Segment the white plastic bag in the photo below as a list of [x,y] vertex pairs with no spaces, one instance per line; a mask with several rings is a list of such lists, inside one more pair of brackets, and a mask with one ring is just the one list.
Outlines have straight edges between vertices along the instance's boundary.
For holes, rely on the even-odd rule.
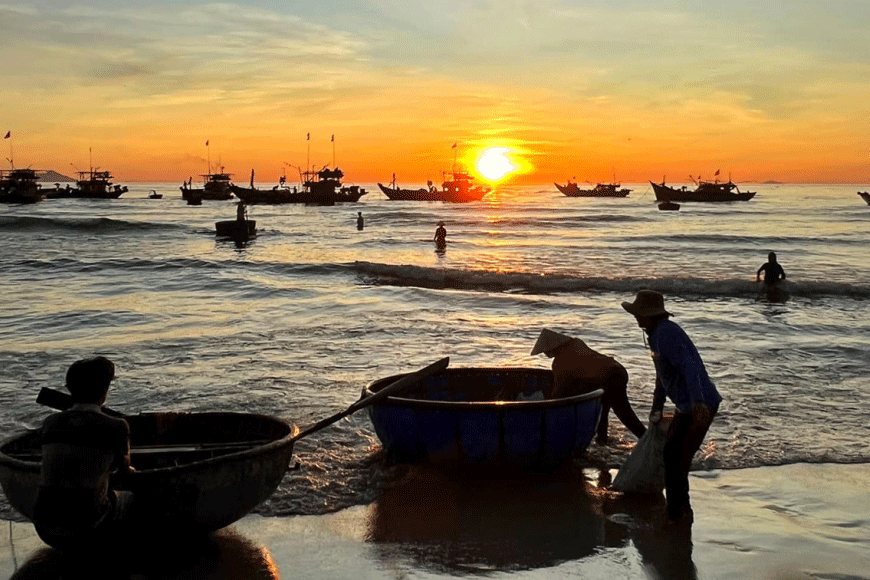
[[663,455],[663,449],[666,441],[669,422],[669,418],[663,418],[659,423],[650,425],[646,432],[638,441],[632,452],[620,468],[612,483],[612,489],[627,493],[661,493],[664,488],[665,478]]

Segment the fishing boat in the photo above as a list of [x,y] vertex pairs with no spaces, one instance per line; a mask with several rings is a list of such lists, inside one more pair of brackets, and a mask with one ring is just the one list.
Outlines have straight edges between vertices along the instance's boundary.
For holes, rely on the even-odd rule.
[[870,192],[858,192],[858,194],[869,206],[870,204]]
[[394,179],[390,187],[379,183],[378,185],[382,192],[391,200],[418,201],[438,201],[454,203],[462,203],[480,200],[490,192],[490,188],[473,184],[474,178],[466,171],[455,168],[451,171],[443,173],[443,181],[440,190],[428,181],[428,188],[412,189],[402,189],[397,186]]
[[748,201],[755,196],[757,192],[741,192],[736,184],[731,181],[726,182],[712,181],[697,181],[695,190],[691,190],[684,186],[678,188],[667,186],[664,181],[660,184],[650,182],[658,202],[717,202]]
[[660,202],[658,205],[658,209],[664,211],[676,211],[680,209],[680,205],[673,202],[667,201],[665,202]]
[[615,183],[598,183],[591,189],[580,189],[577,183],[573,183],[569,181],[566,185],[554,184],[560,192],[569,197],[626,197],[632,190],[625,188],[621,188],[621,184]]
[[33,203],[45,199],[46,195],[37,182],[38,177],[35,170],[28,168],[19,169],[0,170],[0,202],[13,203]]
[[221,172],[215,173],[202,174],[203,182],[203,186],[199,188],[194,188],[191,181],[185,182],[180,188],[182,194],[182,198],[186,200],[197,197],[201,200],[225,200],[232,199],[233,195],[231,191],[232,182],[231,181],[232,174],[223,172],[223,167],[221,167]]
[[330,169],[325,167],[317,171],[307,171],[301,173],[302,185],[301,189],[296,187],[290,188],[282,182],[270,189],[258,189],[254,187],[244,188],[235,185],[231,186],[231,190],[234,195],[246,203],[251,204],[267,204],[300,203],[322,205],[333,205],[337,203],[356,202],[368,192],[358,185],[344,186],[340,180],[345,176],[340,168]]
[[[124,416],[131,428],[131,459],[135,471],[117,483],[116,488],[134,492],[134,527],[145,533],[204,534],[232,524],[270,496],[284,477],[291,459],[296,428],[282,419],[257,414],[225,412],[193,413],[162,412]],[[7,439],[0,444],[0,484],[10,504],[23,515],[32,520],[40,476],[41,446],[39,430],[31,430]]]
[[150,190],[152,191],[149,194],[149,199],[162,199],[163,195],[163,194],[158,193],[154,190]]
[[111,183],[113,176],[109,171],[99,171],[95,169],[77,172],[79,176],[75,187],[60,188],[59,185],[45,194],[48,199],[68,198],[105,199],[116,199],[128,191],[128,187]]
[[[581,395],[556,399],[542,398],[553,386],[553,374],[549,369],[472,367],[445,370],[422,379],[404,390],[401,396],[392,395],[368,406],[368,413],[377,435],[389,457],[400,462],[429,462],[453,468],[500,467],[527,470],[551,470],[584,451],[592,440],[601,412],[601,389]],[[373,381],[364,389],[363,396],[370,396],[403,375],[397,375]]]

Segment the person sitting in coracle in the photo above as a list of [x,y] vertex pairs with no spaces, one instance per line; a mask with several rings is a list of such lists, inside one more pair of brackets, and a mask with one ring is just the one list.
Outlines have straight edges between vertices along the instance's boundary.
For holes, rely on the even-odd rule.
[[33,519],[37,535],[49,545],[61,549],[96,545],[111,538],[128,509],[132,499],[132,493],[113,489],[110,481],[114,474],[123,475],[134,471],[130,463],[130,430],[126,420],[106,414],[102,409],[115,371],[114,364],[107,358],[99,356],[74,362],[66,373],[66,387],[72,395],[73,407],[45,418],[41,431],[42,456],[41,467],[41,482],[38,489]]
[[608,416],[611,409],[624,426],[639,438],[646,432],[646,428],[633,410],[627,398],[628,373],[624,367],[613,358],[589,348],[584,341],[545,328],[541,332],[537,341],[531,352],[532,356],[542,353],[553,359],[552,366],[554,378],[554,387],[548,398],[557,398],[568,397],[601,389],[605,390],[601,398],[602,411],[597,430],[596,441],[600,444],[606,444],[608,440]]

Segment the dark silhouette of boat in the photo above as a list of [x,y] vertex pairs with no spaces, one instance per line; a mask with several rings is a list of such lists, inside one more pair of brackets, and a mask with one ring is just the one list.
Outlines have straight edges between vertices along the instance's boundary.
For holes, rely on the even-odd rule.
[[440,201],[454,203],[462,203],[478,201],[492,191],[488,187],[475,185],[473,183],[474,178],[466,171],[454,168],[452,171],[443,173],[444,180],[439,190],[429,181],[428,188],[412,189],[402,189],[396,186],[394,178],[391,188],[378,182],[379,189],[391,200],[418,201]]
[[128,187],[114,184],[110,181],[114,178],[109,171],[99,171],[95,169],[78,172],[79,176],[75,187],[67,186],[61,189],[58,183],[54,189],[46,191],[46,197],[50,199],[67,198],[108,199],[116,199],[128,191]]
[[228,237],[237,240],[247,240],[256,235],[256,220],[244,219],[246,220],[228,220],[216,222],[216,236],[221,237]]
[[615,183],[598,183],[591,189],[580,189],[576,183],[569,182],[564,186],[554,183],[554,184],[560,192],[569,197],[626,197],[632,190],[625,188],[620,189],[621,184]]
[[[116,488],[134,492],[137,516],[134,527],[146,534],[205,534],[232,524],[270,496],[282,480],[291,460],[296,428],[282,419],[250,413],[222,412],[180,413],[174,411],[124,416],[131,429],[131,457],[135,471],[116,483]],[[42,453],[40,430],[36,428],[6,439],[0,446],[0,483],[10,504],[23,515],[32,519],[39,484]]]
[[45,199],[46,195],[37,182],[38,177],[35,170],[28,168],[19,169],[0,170],[0,202],[13,203],[33,203]]
[[[399,462],[428,462],[451,468],[505,468],[525,470],[553,470],[584,450],[592,440],[601,412],[601,389],[575,396],[553,399],[542,398],[553,386],[553,374],[549,369],[531,368],[492,368],[473,367],[448,369],[420,380],[400,395],[391,395],[368,407],[369,417],[388,457]],[[403,375],[397,375],[374,381],[364,389],[364,396],[371,396]]]
[[340,182],[344,175],[340,168],[330,169],[325,167],[317,171],[307,171],[302,173],[302,188],[284,186],[283,181],[271,189],[258,189],[252,186],[247,188],[231,185],[231,192],[246,204],[269,204],[300,203],[322,205],[333,205],[337,203],[356,202],[368,192],[358,185],[346,186]]
[[149,199],[162,199],[163,195],[163,194],[158,193],[154,190],[151,190],[150,194],[148,195]]
[[657,209],[665,211],[676,211],[680,209],[680,205],[676,203],[672,202],[660,202]]
[[737,186],[731,181],[723,182],[715,181],[697,181],[696,189],[691,190],[684,186],[677,188],[665,185],[664,181],[660,184],[651,182],[657,201],[664,202],[719,202],[748,201],[755,196],[757,192],[741,192]]
[[199,188],[194,188],[191,182],[186,182],[180,188],[182,194],[182,198],[186,200],[197,197],[201,200],[225,200],[232,199],[233,195],[231,191],[232,182],[231,181],[232,174],[223,172],[223,166],[220,173],[214,173],[202,174],[203,182],[203,186]]
[[858,194],[869,206],[870,204],[870,192],[858,192]]

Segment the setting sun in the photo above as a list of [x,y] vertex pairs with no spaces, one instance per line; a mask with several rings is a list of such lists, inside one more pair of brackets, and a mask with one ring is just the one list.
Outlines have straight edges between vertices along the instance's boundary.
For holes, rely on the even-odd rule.
[[482,176],[491,181],[496,181],[501,179],[508,174],[513,172],[517,169],[504,154],[509,150],[503,147],[494,147],[485,150],[478,159],[477,164],[477,168]]

